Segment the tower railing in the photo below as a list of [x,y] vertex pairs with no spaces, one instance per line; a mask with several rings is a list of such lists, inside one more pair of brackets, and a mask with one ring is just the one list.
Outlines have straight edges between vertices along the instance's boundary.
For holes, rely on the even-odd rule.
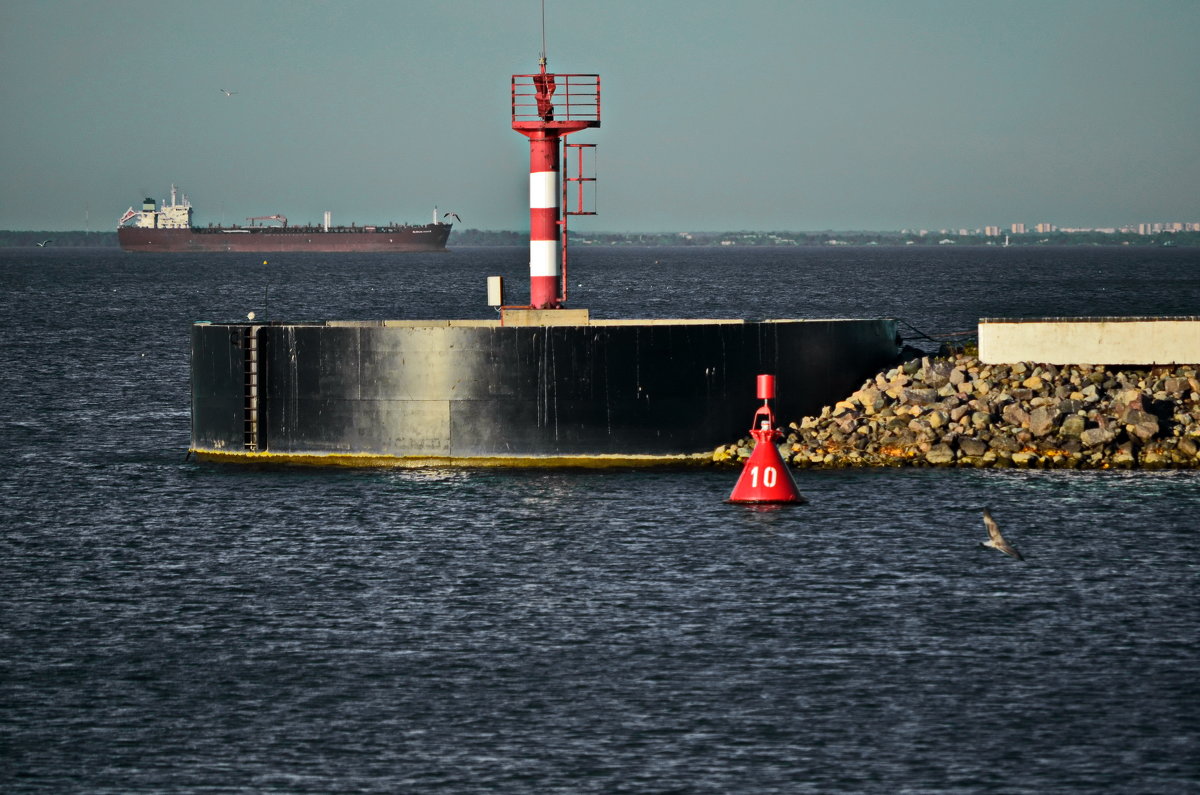
[[[600,126],[600,79],[598,74],[551,74],[512,75],[512,123],[584,122],[586,126]],[[539,84],[549,77],[551,90],[548,95],[542,93]],[[547,102],[551,107],[547,111]]]

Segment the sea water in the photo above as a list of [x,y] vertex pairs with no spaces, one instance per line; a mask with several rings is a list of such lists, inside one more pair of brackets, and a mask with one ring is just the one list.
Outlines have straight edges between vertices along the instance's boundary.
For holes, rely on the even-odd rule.
[[[256,469],[199,464],[184,457],[189,442],[188,323],[197,320],[288,320],[487,317],[485,276],[506,275],[510,298],[524,289],[525,249],[471,248],[440,255],[133,255],[110,250],[0,250],[0,791],[65,793],[550,792],[1193,792],[1200,788],[1200,473],[949,470],[799,471],[795,477],[809,504],[768,510],[725,504],[737,470],[609,471]],[[1200,252],[1191,249],[1023,248],[690,249],[573,247],[569,301],[601,317],[898,317],[908,341],[927,350],[989,316],[1200,315]],[[982,507],[989,507],[1025,563],[983,548]]]

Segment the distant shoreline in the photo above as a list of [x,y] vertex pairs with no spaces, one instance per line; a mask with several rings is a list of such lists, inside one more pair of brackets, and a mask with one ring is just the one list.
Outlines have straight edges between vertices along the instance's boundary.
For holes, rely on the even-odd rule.
[[[570,245],[577,246],[772,247],[856,247],[941,246],[1032,247],[1079,246],[1174,247],[1188,248],[1200,247],[1200,232],[1165,232],[1148,235],[1101,232],[1063,232],[1011,235],[1001,237],[977,235],[944,235],[940,233],[852,231],[785,232],[771,231],[738,231],[734,232],[602,233],[571,233]],[[43,241],[50,240],[48,246],[76,248],[87,247],[118,248],[116,231],[0,231],[0,248],[35,247]],[[522,246],[528,243],[528,231],[499,231],[467,229],[452,231],[447,246]]]

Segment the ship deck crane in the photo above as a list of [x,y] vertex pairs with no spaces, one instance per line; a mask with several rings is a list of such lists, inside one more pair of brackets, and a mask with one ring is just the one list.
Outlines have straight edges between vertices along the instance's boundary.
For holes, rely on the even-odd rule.
[[251,223],[259,221],[276,221],[280,223],[282,227],[286,228],[288,224],[286,216],[278,215],[269,215],[271,216],[249,217],[246,220]]

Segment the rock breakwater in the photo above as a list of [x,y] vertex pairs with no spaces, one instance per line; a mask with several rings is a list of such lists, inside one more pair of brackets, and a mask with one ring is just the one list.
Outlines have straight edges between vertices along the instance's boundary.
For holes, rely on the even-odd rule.
[[[846,467],[923,466],[1066,468],[1200,468],[1200,368],[1194,365],[1140,369],[1085,365],[1059,366],[1026,362],[996,365],[962,354],[951,357],[914,359],[873,377],[846,399],[782,428],[786,438],[778,445],[785,460],[794,467],[842,468]],[[738,463],[749,456],[753,443],[749,436],[713,451],[715,462]]]

